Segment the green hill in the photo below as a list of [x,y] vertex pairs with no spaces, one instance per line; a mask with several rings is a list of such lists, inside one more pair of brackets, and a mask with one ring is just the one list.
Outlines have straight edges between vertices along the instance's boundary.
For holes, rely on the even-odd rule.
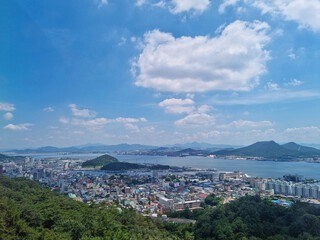
[[154,221],[137,213],[132,209],[123,209],[120,211],[115,207],[105,207],[102,205],[96,205],[89,206],[83,203],[72,200],[69,198],[60,194],[41,187],[38,183],[22,178],[11,179],[0,175],[0,239],[15,240],[25,239],[70,240],[78,240],[93,239],[97,240],[108,239],[130,239],[134,240],[169,239],[184,239],[177,236],[173,233],[169,233],[160,222]]
[[320,155],[320,150],[312,147],[308,147],[297,144],[293,142],[288,142],[290,143],[283,144],[282,147],[283,147],[290,150],[297,151],[303,154],[311,154]]
[[124,162],[113,162],[115,163],[110,163],[102,167],[101,170],[112,171],[122,171],[138,169],[159,170],[166,170],[170,169],[170,166],[168,165],[152,165],[150,166],[139,164]]
[[315,157],[320,156],[320,151],[317,151],[317,149],[306,147],[293,143],[289,143],[284,145],[280,145],[273,141],[265,141],[259,142],[253,144],[246,147],[236,149],[232,150],[224,150],[216,151],[212,153],[218,156],[229,156],[234,155],[232,156],[255,157],[261,157],[266,159],[270,159],[287,160],[306,157]]
[[106,154],[104,155],[103,155],[91,160],[89,160],[83,163],[82,166],[84,168],[100,168],[110,163],[114,163],[119,162],[118,159],[107,154]]
[[146,168],[146,166],[139,164],[124,162],[115,162],[107,164],[101,168],[101,170],[112,171],[122,171],[136,169],[142,169]]

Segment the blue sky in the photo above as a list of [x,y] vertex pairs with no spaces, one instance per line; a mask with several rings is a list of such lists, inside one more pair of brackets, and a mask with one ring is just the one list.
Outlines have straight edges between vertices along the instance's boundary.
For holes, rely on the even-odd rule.
[[272,139],[279,142],[320,143],[320,106],[320,0],[265,0],[104,0],[62,1],[6,0],[1,3],[0,12],[0,148],[35,147],[48,145],[69,146],[90,143],[118,144],[123,142],[159,145],[197,141],[211,143],[244,145],[259,141]]

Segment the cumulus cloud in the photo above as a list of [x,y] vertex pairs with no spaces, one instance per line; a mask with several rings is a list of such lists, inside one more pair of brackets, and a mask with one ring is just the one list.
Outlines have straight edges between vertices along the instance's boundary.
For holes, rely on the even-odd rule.
[[297,58],[296,57],[295,52],[294,54],[292,47],[290,50],[289,48],[288,54],[289,58],[293,60]]
[[54,110],[54,108],[52,107],[47,107],[43,109],[43,111],[48,112],[53,112]]
[[221,128],[225,128],[229,129],[236,128],[262,128],[269,127],[273,126],[273,123],[269,121],[255,121],[239,120],[235,120],[230,123],[225,125],[220,125],[216,127]]
[[147,0],[137,0],[136,3],[137,6],[141,6],[147,3]]
[[160,107],[164,108],[167,113],[189,113],[193,111],[194,109],[194,102],[193,100],[188,98],[186,99],[180,99],[173,98],[169,99],[166,99],[158,104]]
[[186,128],[191,127],[203,127],[213,125],[215,124],[215,119],[212,115],[204,113],[191,113],[184,118],[176,121],[175,122],[174,124],[178,127]]
[[261,10],[263,14],[268,13],[281,16],[286,20],[291,21],[296,21],[300,27],[312,29],[314,31],[320,31],[320,0],[309,0],[305,1],[301,0],[254,0],[251,1],[253,5]]
[[210,107],[212,106],[204,105],[200,105],[202,106],[198,107],[198,112],[201,113],[209,112],[215,108]]
[[140,122],[144,122],[148,121],[144,118],[126,118],[120,117],[118,118],[113,119],[103,118],[96,118],[88,120],[74,118],[69,122],[73,125],[76,125],[85,127],[90,128],[101,128],[101,127],[111,123],[116,123],[131,124]]
[[14,111],[15,109],[14,105],[9,103],[1,102],[0,103],[0,110],[5,111]]
[[304,135],[302,134],[306,134],[310,135],[309,134],[313,135],[320,136],[320,128],[315,126],[310,126],[308,127],[300,127],[292,128],[288,128],[284,130],[284,133],[293,134],[299,134],[297,135],[301,134]]
[[306,142],[313,143],[318,143],[320,138],[320,127],[314,126],[308,126],[304,127],[298,127],[288,128],[284,130],[281,137],[286,141],[292,141],[292,139],[295,139],[295,141],[303,142],[308,143]]
[[73,121],[69,122],[73,125],[77,125],[85,127],[94,128],[98,128],[112,122],[112,120],[111,119],[101,118],[97,118],[89,120],[79,119],[75,119],[77,118],[71,120]]
[[147,122],[147,119],[145,118],[127,118],[119,117],[115,119],[109,119],[113,122],[128,123],[146,122]]
[[160,7],[169,9],[169,11],[173,14],[177,14],[185,12],[201,13],[208,9],[210,5],[210,0],[172,0],[168,1],[158,0],[137,0],[136,3],[137,6],[141,6],[146,4],[151,5],[155,7]]
[[155,131],[155,128],[151,126],[144,127],[140,127],[134,124],[130,123],[126,123],[125,126],[126,129],[129,130],[134,133],[145,134],[151,133]]
[[69,119],[68,119],[64,117],[60,117],[59,120],[60,123],[67,124],[69,123]]
[[25,123],[23,124],[19,124],[15,125],[13,124],[9,124],[4,127],[4,129],[16,131],[21,131],[30,130],[29,126],[30,127],[34,125],[29,123]]
[[224,0],[222,4],[220,5],[218,10],[220,14],[224,13],[226,7],[231,6],[237,5],[236,4],[240,1],[238,0]]
[[301,85],[303,82],[299,80],[295,79],[292,79],[292,80],[286,83],[285,84],[285,85],[290,86],[295,86],[293,87]]
[[92,111],[88,109],[78,109],[76,104],[69,104],[69,108],[70,108],[73,115],[79,117],[89,118],[94,117],[96,116],[96,112]]
[[183,12],[193,11],[201,13],[206,10],[209,6],[210,5],[210,1],[208,0],[172,0],[172,3],[174,7],[171,10],[172,13],[177,14]]
[[13,118],[13,114],[10,112],[8,112],[4,114],[3,117],[5,120],[11,120]]
[[279,87],[278,84],[272,82],[268,82],[267,85],[267,87],[269,90],[276,91],[281,89]]
[[177,39],[169,33],[160,32],[158,29],[144,34],[142,53],[133,63],[133,67],[136,77],[135,85],[143,87],[153,88],[159,91],[182,92],[201,92],[213,90],[224,90],[247,91],[251,90],[258,82],[259,76],[266,71],[266,63],[269,59],[269,52],[265,49],[265,45],[270,41],[267,31],[269,27],[268,23],[256,21],[252,23],[241,21],[235,21],[223,29],[220,35],[216,37],[202,36],[191,37],[183,36]]

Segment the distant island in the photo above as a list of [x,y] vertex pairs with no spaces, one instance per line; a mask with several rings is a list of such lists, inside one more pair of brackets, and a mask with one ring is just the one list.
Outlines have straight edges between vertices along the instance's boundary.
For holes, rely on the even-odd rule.
[[104,166],[111,163],[115,163],[119,162],[118,159],[107,154],[100,156],[91,160],[89,160],[83,163],[82,166],[84,168],[99,168],[99,169]]
[[83,168],[92,168],[109,171],[124,171],[137,169],[156,170],[165,170],[170,169],[170,166],[166,165],[145,165],[133,163],[124,162],[120,162],[118,159],[107,154],[98,157],[94,159],[86,161],[82,165]]
[[246,147],[230,150],[222,150],[213,152],[212,154],[225,157],[227,156],[250,157],[256,157],[261,159],[259,160],[273,160],[286,161],[303,159],[310,158],[316,158],[316,159],[320,157],[320,150],[315,148],[302,146],[292,142],[281,145],[273,141],[264,141],[262,142],[257,142],[253,144]]

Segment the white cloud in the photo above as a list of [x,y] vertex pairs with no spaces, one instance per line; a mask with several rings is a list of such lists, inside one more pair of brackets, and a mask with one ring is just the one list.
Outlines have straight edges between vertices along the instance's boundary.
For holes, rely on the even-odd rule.
[[279,87],[278,84],[270,82],[267,83],[267,88],[273,91],[277,91],[281,89]]
[[188,98],[193,99],[195,95],[190,93],[187,93],[186,96]]
[[292,80],[286,83],[285,84],[285,85],[290,86],[298,86],[302,84],[303,82],[299,80],[295,79],[292,79]]
[[54,110],[54,108],[52,107],[47,107],[43,109],[43,111],[48,112],[53,112]]
[[200,92],[214,90],[225,90],[248,91],[258,84],[258,77],[266,71],[266,63],[269,58],[269,52],[263,48],[270,40],[266,33],[269,28],[267,23],[256,21],[252,23],[240,21],[236,21],[225,27],[220,35],[216,37],[202,36],[191,37],[185,36],[178,38],[173,37],[170,33],[165,33],[155,30],[148,32],[144,35],[144,43],[142,52],[133,64],[133,72],[137,73],[135,85],[143,87],[153,88],[159,91],[184,92]]
[[239,0],[224,0],[222,4],[220,5],[218,10],[220,14],[224,13],[226,7],[231,6],[233,6],[237,4],[238,1],[239,3]]
[[92,111],[88,109],[78,109],[76,105],[77,104],[69,104],[69,108],[71,109],[73,115],[79,117],[89,118],[94,117],[96,116],[96,112]]
[[229,96],[224,97],[220,96],[217,96],[211,99],[211,103],[215,105],[250,105],[270,103],[277,102],[286,102],[288,101],[293,102],[297,102],[302,100],[311,99],[320,99],[320,92],[318,91],[303,90],[299,91],[294,91],[281,89],[277,91],[270,91],[262,93],[251,95],[231,97]]
[[291,133],[298,134],[304,134],[308,133],[308,134],[312,133],[310,134],[320,135],[320,129],[319,127],[311,126],[310,127],[290,128],[285,129],[284,132],[285,133],[289,133],[293,134]]
[[69,123],[69,119],[65,118],[66,117],[61,117],[60,119],[59,117],[59,122],[64,124],[68,124]]
[[14,111],[15,109],[14,105],[9,103],[1,102],[0,103],[0,110],[5,111]]
[[296,59],[296,55],[293,53],[293,49],[291,49],[293,48],[289,49],[288,54],[289,58],[294,59],[292,60]]
[[208,9],[210,5],[210,0],[172,0],[168,1],[158,0],[136,0],[136,5],[140,7],[140,6],[145,5],[150,5],[156,7],[167,8],[173,14],[177,14],[185,12],[201,13]]
[[125,37],[121,37],[121,39],[119,43],[118,42],[118,46],[122,46],[126,44],[127,40]]
[[200,105],[202,106],[198,107],[198,112],[201,113],[209,112],[214,109],[210,106],[206,105]]
[[128,123],[144,122],[146,122],[148,121],[144,118],[127,118],[119,117],[115,119],[110,119],[112,123],[113,122]]
[[78,119],[74,118],[71,122],[72,125],[77,125],[86,127],[91,128],[98,128],[103,126],[107,124],[112,122],[112,120],[111,119],[101,118],[97,118],[89,120]]
[[49,126],[46,128],[51,129],[58,129],[60,127],[56,126]]
[[15,125],[13,124],[9,124],[4,127],[4,129],[16,131],[21,131],[30,130],[30,128],[29,127],[34,125],[29,123],[25,123],[23,124],[19,124]]
[[73,131],[73,134],[80,135],[84,135],[84,132],[83,131],[79,131],[75,130],[77,131]]
[[134,132],[138,132],[139,131],[139,127],[138,126],[131,123],[126,123],[125,125],[126,129],[130,130]]
[[283,140],[284,141],[292,141],[293,138],[295,141],[309,143],[318,143],[320,138],[320,127],[314,126],[308,126],[306,127],[300,127],[288,128],[284,130],[281,137]]
[[13,118],[13,114],[10,112],[8,112],[4,114],[3,117],[5,120],[11,120]]
[[145,4],[147,4],[147,0],[137,0],[136,3],[137,6],[141,6]]
[[172,3],[174,7],[171,10],[172,13],[177,14],[183,12],[193,11],[201,13],[206,10],[209,6],[210,5],[210,1],[208,0],[172,0]]
[[281,15],[285,20],[292,21],[296,21],[300,27],[313,29],[311,30],[316,31],[320,31],[320,0],[275,0],[253,0],[252,3],[253,5],[261,10],[263,14],[268,13],[275,15]]
[[101,6],[106,5],[108,4],[108,0],[100,0],[99,3],[99,7],[103,7]]
[[215,120],[214,116],[204,113],[192,113],[190,114],[184,118],[176,121],[175,122],[174,124],[178,127],[188,128],[189,127],[203,127],[213,125],[215,124]]
[[74,118],[70,123],[73,125],[84,126],[82,127],[93,128],[100,128],[108,124],[115,123],[131,124],[133,123],[144,122],[148,121],[144,118],[128,118],[118,117],[120,118],[112,119],[102,118],[98,118],[87,120]]
[[233,128],[263,128],[273,126],[273,123],[269,121],[252,121],[240,120],[236,120],[230,123],[225,125],[220,125],[216,127],[221,128],[228,128],[226,129]]
[[184,99],[180,99],[172,98],[170,99],[166,99],[158,104],[160,107],[164,108],[167,113],[189,113],[193,111],[194,109],[194,102],[193,100],[188,98],[183,100]]

